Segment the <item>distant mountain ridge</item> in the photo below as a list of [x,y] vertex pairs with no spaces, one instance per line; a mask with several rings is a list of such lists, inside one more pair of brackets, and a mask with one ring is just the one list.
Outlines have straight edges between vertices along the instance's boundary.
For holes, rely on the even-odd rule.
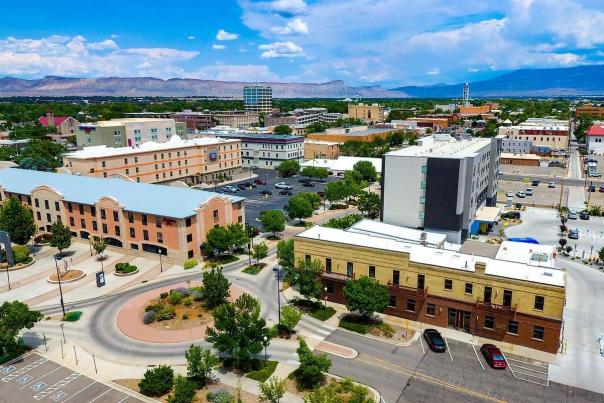
[[[591,65],[566,68],[532,69],[521,69],[485,81],[470,82],[470,97],[527,96],[535,96],[539,97],[556,96],[604,95],[604,65]],[[393,91],[402,92],[411,97],[426,98],[460,98],[463,90],[463,83],[450,85],[440,84],[429,86],[405,86],[390,89]]]
[[[165,80],[151,77],[138,77],[130,78],[114,77],[92,78],[72,78],[48,76],[41,79],[34,79],[30,80],[10,77],[0,78],[0,97],[17,96],[155,96],[177,97],[200,96],[242,98],[242,88],[250,83],[244,82],[173,78]],[[380,98],[397,98],[406,97],[406,94],[374,86],[368,87],[355,87],[347,86],[341,79],[324,83],[289,83],[267,82],[259,83],[271,87],[275,98],[343,98],[347,97]]]

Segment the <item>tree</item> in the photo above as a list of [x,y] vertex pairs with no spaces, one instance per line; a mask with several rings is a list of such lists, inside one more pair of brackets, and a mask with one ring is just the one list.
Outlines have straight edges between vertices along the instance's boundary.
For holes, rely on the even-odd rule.
[[389,297],[387,287],[378,283],[377,281],[366,276],[363,276],[358,279],[354,279],[347,282],[344,288],[344,295],[347,301],[346,305],[349,311],[356,311],[369,321],[374,312],[383,312],[388,305]]
[[187,376],[196,382],[197,386],[202,388],[206,386],[212,379],[211,375],[213,370],[220,362],[219,358],[213,354],[210,350],[205,350],[199,346],[191,345],[185,353],[185,357],[187,361]]
[[272,232],[275,237],[277,232],[284,231],[285,227],[286,216],[284,212],[280,210],[268,210],[260,212],[260,220],[263,226],[263,230],[266,232]]
[[222,267],[218,266],[213,266],[211,270],[203,273],[203,289],[202,294],[205,305],[207,308],[212,309],[225,303],[230,295],[230,283],[226,277],[222,274]]
[[380,216],[381,208],[381,198],[377,193],[362,191],[357,200],[357,205],[359,210],[364,214],[370,218],[374,219]]
[[95,237],[94,241],[92,242],[92,246],[98,256],[102,258],[102,254],[105,250],[108,244],[106,240],[102,237]]
[[181,375],[177,375],[174,382],[174,389],[172,393],[168,396],[167,403],[193,403],[196,399],[196,384],[192,381]]
[[353,165],[353,170],[361,174],[362,179],[370,183],[375,182],[378,176],[375,168],[373,164],[369,161],[359,161]]
[[252,357],[262,351],[265,337],[269,338],[269,330],[264,319],[260,315],[260,302],[245,292],[234,303],[228,302],[216,308],[213,313],[214,325],[206,330],[206,340],[211,343],[220,352],[235,360],[236,367],[241,368],[243,364],[247,364]]
[[308,299],[314,298],[316,299],[320,299],[322,294],[322,289],[321,274],[323,270],[323,267],[320,261],[316,259],[312,261],[300,259],[295,270],[295,279],[294,281],[297,286],[300,293]]
[[313,208],[314,209],[318,209],[320,206],[321,200],[320,196],[316,193],[312,192],[301,192],[296,195],[304,198],[308,200],[311,204]]
[[62,166],[62,156],[66,150],[61,144],[44,139],[36,139],[29,142],[27,146],[23,150],[20,156],[17,160],[21,168],[44,171],[49,170],[53,170],[61,166]]
[[268,256],[268,246],[265,242],[261,242],[256,244],[253,246],[253,256],[256,260],[258,264],[261,259],[262,259]]
[[333,204],[342,200],[349,196],[349,189],[347,189],[347,185],[345,181],[340,180],[338,181],[328,183],[325,187],[325,198]]
[[306,197],[301,194],[297,194],[290,197],[287,204],[287,208],[288,214],[290,218],[298,218],[301,223],[303,218],[307,218],[311,217],[314,211],[314,207],[307,197]]
[[17,336],[23,328],[31,329],[43,316],[40,312],[29,309],[28,305],[19,301],[13,301],[11,302],[4,302],[0,307],[0,355],[6,352],[14,352],[17,346]]
[[15,198],[11,197],[0,209],[0,229],[9,233],[11,241],[17,244],[22,245],[26,244],[36,232],[36,227],[32,210]]
[[599,259],[602,261],[604,261],[604,247],[603,247],[599,250],[598,255]]
[[347,215],[331,219],[326,223],[322,225],[329,228],[346,229],[350,227],[363,219],[363,214],[349,214]]
[[297,352],[300,364],[298,368],[294,371],[294,375],[300,387],[306,389],[312,389],[320,385],[324,381],[325,377],[324,373],[328,371],[331,366],[331,361],[327,356],[327,354],[322,354],[314,355],[304,340],[300,338]]
[[285,380],[281,379],[277,377],[273,376],[264,382],[260,383],[259,387],[261,392],[259,397],[261,401],[272,403],[279,403],[279,400],[284,396],[286,389],[286,385]]
[[278,261],[280,266],[287,271],[293,268],[295,263],[294,250],[294,242],[292,238],[288,240],[280,240],[277,245],[277,253]]
[[61,255],[63,250],[67,249],[71,245],[72,237],[71,232],[69,227],[65,226],[61,221],[57,221],[52,224],[50,232],[51,234],[49,245],[58,249]]
[[207,232],[206,239],[206,245],[207,249],[220,256],[225,252],[230,251],[232,244],[232,237],[231,233],[226,228],[222,227],[214,227]]
[[288,135],[292,133],[292,129],[290,126],[286,125],[277,125],[273,130],[273,134],[284,135]]
[[281,321],[280,325],[286,330],[291,333],[301,318],[302,317],[302,313],[292,306],[286,305],[281,310]]
[[564,247],[567,243],[568,242],[567,239],[563,238],[561,238],[560,240],[559,238],[559,243],[562,249],[563,247],[564,249]]
[[245,228],[242,224],[236,223],[232,223],[234,224],[229,224],[226,228],[229,233],[230,237],[230,247],[238,250],[242,250],[246,247],[248,240],[248,235],[246,232]]
[[171,367],[164,365],[160,365],[158,366],[147,370],[138,385],[141,393],[148,396],[160,396],[170,391],[174,383],[174,372]]
[[297,160],[287,160],[282,162],[281,162],[277,168],[277,170],[281,176],[285,178],[290,177],[299,173],[300,169],[300,166]]
[[301,170],[300,174],[309,178],[313,178],[315,177],[316,169],[315,167],[310,166],[306,166]]

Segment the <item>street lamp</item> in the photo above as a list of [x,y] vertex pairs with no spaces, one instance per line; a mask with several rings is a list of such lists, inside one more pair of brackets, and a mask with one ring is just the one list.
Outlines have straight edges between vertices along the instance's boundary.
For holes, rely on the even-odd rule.
[[34,243],[35,237],[35,233],[33,236],[32,234],[31,241],[31,247],[33,256],[35,257],[35,241]]
[[280,327],[281,321],[280,302],[280,270],[278,267],[277,274],[277,292],[278,312],[278,324]]
[[268,337],[265,335],[263,338],[264,342],[263,345],[264,343],[265,360],[266,362],[267,358],[267,349],[268,341]]
[[160,264],[160,272],[163,273],[162,255],[162,248],[160,247],[158,247],[158,251]]
[[328,287],[324,287],[323,292],[324,290],[324,305],[326,309],[327,296]]
[[58,261],[62,259],[63,258],[55,256],[55,261],[57,276],[60,293],[60,302],[62,310],[63,316],[65,316],[65,309],[63,297],[62,288],[60,277],[60,273],[58,265]]

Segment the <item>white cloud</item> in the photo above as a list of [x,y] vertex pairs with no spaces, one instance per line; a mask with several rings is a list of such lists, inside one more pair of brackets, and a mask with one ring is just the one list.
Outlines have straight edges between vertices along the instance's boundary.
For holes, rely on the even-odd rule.
[[119,38],[119,35],[115,34],[111,34],[110,37],[110,38],[115,39]]
[[220,41],[224,41],[233,40],[237,39],[240,36],[237,34],[228,32],[223,29],[221,29],[217,32],[216,37],[216,39]]
[[270,8],[275,11],[279,12],[295,14],[300,13],[306,11],[307,5],[304,0],[276,0],[271,3]]
[[270,31],[278,35],[299,34],[308,34],[309,32],[308,25],[304,21],[297,17],[287,22],[288,23],[283,27],[271,27]]
[[118,49],[118,45],[112,40],[111,39],[107,39],[99,42],[89,43],[86,47],[91,50],[103,50]]
[[225,45],[217,44],[213,44],[212,47],[213,50],[222,50],[226,49],[226,46]]
[[190,40],[195,40],[196,38],[195,36],[191,35],[187,36],[187,39]]
[[245,81],[249,82],[258,81],[279,81],[279,76],[272,72],[268,66],[264,65],[245,64],[243,65],[229,65],[217,64],[215,65],[205,66],[187,75],[190,77],[209,80],[236,81]]
[[260,54],[262,58],[276,58],[287,57],[291,58],[296,57],[301,57],[305,56],[303,48],[290,41],[285,42],[276,42],[268,44],[259,45],[258,49],[264,51]]
[[433,76],[442,74],[439,68],[434,68],[426,72],[426,74]]

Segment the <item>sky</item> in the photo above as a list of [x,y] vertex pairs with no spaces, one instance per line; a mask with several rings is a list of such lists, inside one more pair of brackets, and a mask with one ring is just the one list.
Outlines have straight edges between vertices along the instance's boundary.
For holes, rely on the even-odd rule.
[[604,0],[211,0],[177,0],[170,2],[152,0],[54,1],[3,1],[0,28],[0,77],[40,78],[48,75],[74,77],[149,76],[166,79],[171,77],[247,81],[322,82],[342,80],[351,85],[378,85],[388,88],[404,85],[420,85],[482,80],[520,68],[563,67],[604,63]]

